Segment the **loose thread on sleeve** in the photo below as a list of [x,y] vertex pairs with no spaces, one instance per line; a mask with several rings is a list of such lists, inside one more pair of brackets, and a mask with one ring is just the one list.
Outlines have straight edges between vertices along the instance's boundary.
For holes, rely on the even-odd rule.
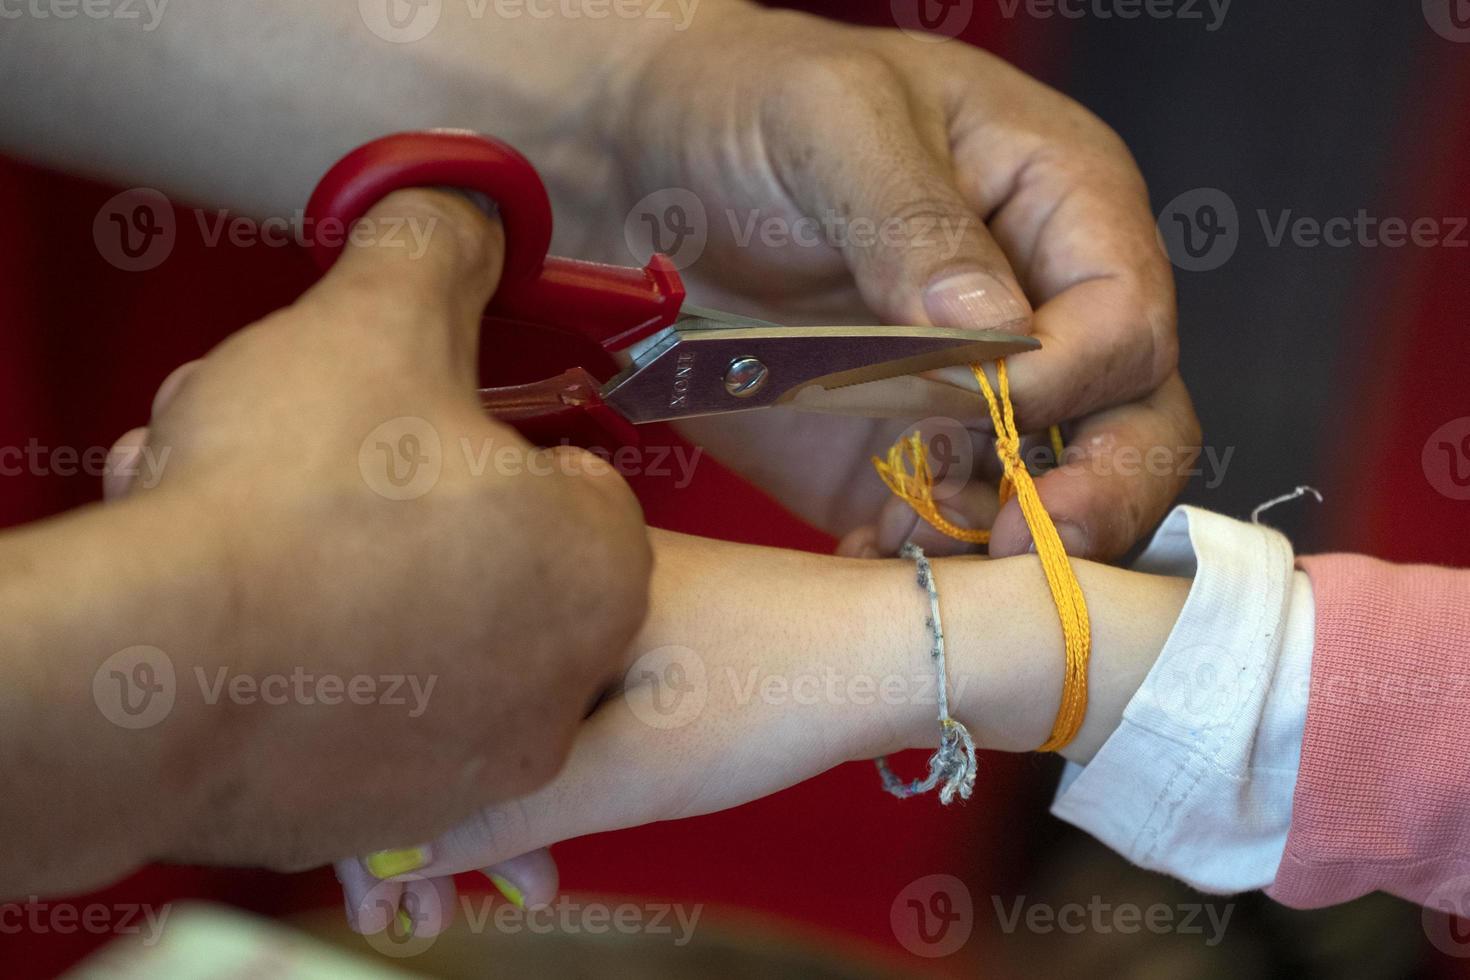
[[[1030,531],[1062,626],[1066,659],[1061,703],[1050,735],[1037,751],[1056,751],[1069,744],[1080,730],[1087,708],[1087,671],[1091,645],[1090,621],[1083,593],[1052,520],[1021,457],[1021,438],[1016,426],[1005,359],[996,361],[996,384],[994,388],[980,364],[970,365],[995,427],[995,449],[1005,471],[999,489],[1000,505],[1016,496]],[[908,502],[917,514],[945,535],[970,543],[989,543],[988,530],[962,528],[943,517],[934,498],[934,484],[921,433],[916,432],[894,444],[886,460],[872,459],[876,470],[893,493]],[[1058,430],[1053,426],[1049,436],[1059,461],[1064,447]]]

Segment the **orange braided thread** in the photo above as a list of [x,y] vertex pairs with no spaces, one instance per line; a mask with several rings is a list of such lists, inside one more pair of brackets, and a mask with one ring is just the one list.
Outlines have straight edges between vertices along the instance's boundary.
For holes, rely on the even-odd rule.
[[[1071,743],[1084,721],[1087,704],[1087,674],[1091,645],[1090,621],[1083,593],[1052,520],[1021,457],[1021,438],[1015,423],[1005,359],[996,361],[998,395],[980,364],[970,364],[995,426],[995,449],[1005,471],[998,491],[1001,505],[1017,496],[1025,520],[1031,532],[1062,627],[1066,660],[1061,702],[1050,736],[1037,751],[1056,751]],[[943,517],[933,496],[934,482],[921,433],[916,432],[891,446],[886,460],[873,459],[876,471],[893,493],[908,502],[918,515],[945,535],[970,543],[989,543],[989,530],[962,528]],[[1051,428],[1051,443],[1060,460],[1063,445],[1058,428]]]

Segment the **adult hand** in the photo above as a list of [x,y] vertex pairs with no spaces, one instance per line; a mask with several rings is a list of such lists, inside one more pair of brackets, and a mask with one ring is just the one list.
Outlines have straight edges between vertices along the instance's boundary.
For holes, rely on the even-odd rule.
[[[1143,180],[1120,138],[1084,108],[987,53],[963,44],[922,42],[900,31],[849,27],[806,15],[730,3],[703,9],[689,32],[674,35],[645,62],[618,126],[630,208],[644,195],[675,187],[692,192],[702,207],[706,245],[686,274],[701,301],[788,322],[853,322],[875,314],[879,321],[1030,332],[1044,347],[1010,361],[1014,398],[1023,432],[1067,422],[1068,464],[1039,481],[1040,492],[1074,554],[1105,559],[1122,553],[1159,518],[1178,492],[1199,439],[1198,425],[1177,370],[1176,313],[1170,266],[1158,241]],[[774,415],[704,420],[689,433],[806,517],[839,534],[878,521],[884,551],[892,549],[913,519],[867,469],[867,456],[886,447],[902,426],[782,412]],[[1031,538],[1014,502],[995,516],[992,555],[1026,551]],[[977,394],[968,426],[988,431],[989,421]],[[959,369],[934,382],[975,388],[967,370]]]
[[[153,787],[155,824],[141,857],[296,869],[432,836],[489,802],[528,792],[555,775],[589,706],[619,674],[622,650],[642,620],[651,559],[638,503],[612,469],[580,450],[538,451],[484,414],[475,395],[479,316],[497,283],[503,246],[499,227],[459,195],[413,190],[388,196],[358,227],[365,244],[349,247],[329,274],[297,303],[232,336],[202,360],[174,373],[159,392],[150,426],[122,439],[123,454],[165,462],[161,480],[112,481],[113,519],[151,512],[182,540],[209,542],[213,563],[188,570],[203,581],[198,621],[157,643],[173,660],[178,700],[168,718],[139,736],[173,760],[166,791]],[[311,685],[301,697],[295,682],[269,704],[267,679],[300,675]],[[261,695],[242,702],[232,694],[239,674],[258,683]]]

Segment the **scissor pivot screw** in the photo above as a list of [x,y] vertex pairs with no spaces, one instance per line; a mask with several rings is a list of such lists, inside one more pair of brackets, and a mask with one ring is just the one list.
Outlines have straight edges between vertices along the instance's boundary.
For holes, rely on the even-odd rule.
[[725,377],[725,386],[728,393],[737,398],[750,397],[759,391],[769,377],[770,372],[766,365],[757,358],[748,356],[734,359],[727,370]]

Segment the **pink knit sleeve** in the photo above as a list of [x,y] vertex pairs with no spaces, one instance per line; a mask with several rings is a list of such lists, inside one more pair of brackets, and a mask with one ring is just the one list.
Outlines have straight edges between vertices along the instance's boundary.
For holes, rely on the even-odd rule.
[[1304,558],[1298,562],[1311,578],[1317,609],[1308,709],[1293,810],[1284,856],[1269,894],[1286,905],[1309,908],[1339,903],[1379,889],[1421,903],[1439,904],[1449,890],[1458,898],[1470,889],[1470,747],[1470,570],[1395,565],[1361,556],[1335,555]]

